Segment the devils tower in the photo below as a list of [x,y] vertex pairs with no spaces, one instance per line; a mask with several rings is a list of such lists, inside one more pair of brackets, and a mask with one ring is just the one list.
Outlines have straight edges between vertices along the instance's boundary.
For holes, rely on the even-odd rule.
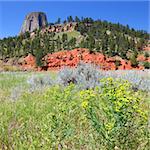
[[29,32],[31,32],[35,30],[36,29],[38,29],[47,25],[47,18],[45,13],[41,12],[33,12],[29,14],[28,14],[25,19],[21,29],[20,34],[22,34],[28,31]]

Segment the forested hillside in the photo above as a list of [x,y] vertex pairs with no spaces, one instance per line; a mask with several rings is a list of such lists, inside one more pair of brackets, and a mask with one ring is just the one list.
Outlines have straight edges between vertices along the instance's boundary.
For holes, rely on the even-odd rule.
[[[146,31],[138,31],[134,29],[129,27],[128,25],[124,26],[120,24],[116,24],[105,21],[98,20],[94,20],[91,18],[82,18],[80,19],[76,16],[73,20],[73,16],[68,16],[67,20],[61,21],[60,17],[55,23],[48,24],[46,28],[58,24],[76,23],[75,29],[72,31],[67,31],[59,33],[55,32],[42,32],[43,29],[36,30],[32,33],[27,32],[18,36],[5,38],[0,40],[0,59],[5,60],[6,58],[10,58],[14,57],[19,58],[28,55],[29,53],[36,57],[40,61],[42,57],[49,53],[53,53],[62,50],[70,50],[76,48],[88,48],[91,53],[98,52],[102,53],[108,56],[119,56],[124,59],[131,59],[131,55],[136,58],[138,54],[142,52],[143,47],[148,43],[149,35]],[[33,35],[35,36],[30,36]]]

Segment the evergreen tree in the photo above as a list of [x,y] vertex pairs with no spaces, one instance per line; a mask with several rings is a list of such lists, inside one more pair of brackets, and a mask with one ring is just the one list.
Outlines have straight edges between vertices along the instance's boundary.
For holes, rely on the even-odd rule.
[[114,40],[112,39],[110,39],[109,46],[109,53],[108,51],[109,56],[115,56],[116,54],[116,45]]
[[133,54],[130,59],[131,63],[131,64],[133,67],[137,67],[138,66],[138,62],[136,58],[136,56],[137,55]]
[[149,53],[147,52],[145,52],[144,55],[146,58],[150,57]]
[[79,16],[75,16],[75,22],[78,22],[79,24],[80,20],[78,17]]
[[74,21],[72,16],[68,16],[70,17],[67,17],[67,21],[69,22],[73,22]]
[[61,50],[61,40],[59,36],[58,37],[56,43],[57,41],[57,51]]
[[43,56],[43,51],[44,50],[40,49],[38,50],[37,51],[35,56],[36,58],[36,65],[40,67],[42,67],[43,64],[42,59],[44,55]]
[[145,69],[150,69],[150,63],[148,62],[144,62],[144,65]]
[[89,44],[88,49],[89,47],[90,52],[93,52],[95,47],[95,40],[93,36],[89,36]]
[[56,24],[60,24],[61,22],[61,18],[58,18],[56,22],[54,23]]
[[76,38],[71,38],[69,42],[68,43],[69,49],[74,49],[76,45]]
[[62,36],[62,41],[63,43],[67,41],[68,39],[67,33],[66,35],[65,32]]
[[68,22],[65,20],[62,22],[65,24]]
[[83,38],[79,44],[79,47],[84,48],[86,48],[85,44],[85,40]]

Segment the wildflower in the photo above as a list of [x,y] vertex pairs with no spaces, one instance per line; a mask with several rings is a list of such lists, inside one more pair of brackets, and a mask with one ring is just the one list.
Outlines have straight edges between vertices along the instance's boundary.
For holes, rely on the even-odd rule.
[[112,79],[114,78],[110,77],[106,79],[111,82],[114,80]]
[[86,109],[88,105],[88,101],[84,101],[82,102],[82,106],[85,110]]
[[109,123],[105,125],[106,129],[109,131],[111,131],[113,129],[114,125],[113,123]]

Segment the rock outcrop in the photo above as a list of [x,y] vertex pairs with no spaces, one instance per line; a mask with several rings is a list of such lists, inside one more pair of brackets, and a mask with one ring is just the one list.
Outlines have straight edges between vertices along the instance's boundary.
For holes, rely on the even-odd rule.
[[32,55],[30,54],[24,58],[23,59],[22,63],[21,61],[22,70],[35,70],[36,66],[36,58]]
[[42,28],[43,27],[47,25],[47,18],[45,14],[46,13],[40,12],[33,12],[29,14],[28,14],[25,19],[21,29],[20,34],[22,34],[28,31],[28,32],[32,32],[36,29]]
[[[100,67],[100,69],[105,70],[130,70],[134,69],[143,70],[144,68],[144,66],[140,64],[136,67],[134,67],[132,66],[130,61],[123,59],[122,58],[118,56],[112,57],[108,57],[102,54],[97,52],[93,53],[90,53],[88,49],[82,48],[77,48],[75,49],[56,52],[52,54],[48,54],[44,57],[43,58],[43,67],[40,67],[42,68],[36,66],[36,58],[30,54],[26,57],[22,60],[24,60],[21,66],[22,66],[23,70],[33,70],[42,71],[51,70],[49,71],[55,70],[57,71],[67,66],[68,67],[73,67],[71,68],[77,67],[77,66],[81,61],[85,63],[91,63],[96,65]],[[150,62],[150,57],[143,59],[139,54],[139,56],[137,59],[137,60],[146,62]]]
[[[90,63],[95,64],[101,68],[99,69],[106,70],[115,70],[117,69],[122,70],[139,69],[144,69],[139,66],[137,68],[133,68],[130,61],[124,60],[122,58],[118,58],[112,57],[109,58],[100,53],[96,52],[91,54],[88,49],[82,48],[77,48],[77,49],[66,51],[68,50],[64,51],[56,52],[52,54],[48,54],[43,60],[45,63],[44,69],[49,70],[58,70],[66,66],[71,67],[77,67],[78,63],[81,61],[86,63]],[[119,66],[116,66],[116,61],[119,60],[120,62]]]
[[49,32],[47,33],[56,32],[56,33],[63,32],[70,31],[70,32],[74,30],[75,30],[75,29],[78,25],[78,23],[76,22],[71,22],[64,24],[60,24],[50,25],[47,27],[42,29],[41,31],[42,33],[46,33]]

